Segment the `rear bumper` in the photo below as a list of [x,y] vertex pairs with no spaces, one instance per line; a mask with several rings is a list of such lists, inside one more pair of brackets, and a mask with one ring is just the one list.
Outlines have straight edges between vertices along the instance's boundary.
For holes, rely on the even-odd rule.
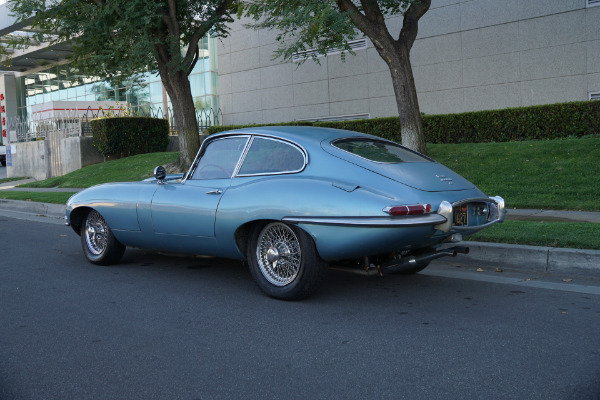
[[[435,226],[435,228],[443,232],[458,233],[473,233],[497,223],[500,223],[504,221],[506,212],[504,199],[498,195],[494,197],[474,198],[461,200],[452,204],[446,201],[443,201],[438,209],[438,215],[444,216],[446,220],[444,223]],[[454,218],[454,208],[468,203],[486,203],[489,208],[489,214],[485,222],[480,224],[463,226],[458,226],[453,224]]]

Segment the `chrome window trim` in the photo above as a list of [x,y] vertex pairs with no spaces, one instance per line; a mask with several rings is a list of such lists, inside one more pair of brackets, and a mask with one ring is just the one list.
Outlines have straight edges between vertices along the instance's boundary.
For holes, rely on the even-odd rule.
[[[406,163],[431,162],[437,163],[436,161],[427,156],[415,151],[395,142],[391,141],[381,138],[373,138],[351,137],[345,137],[332,140],[329,144],[336,149],[351,155],[370,162],[377,164],[390,165]],[[346,140],[350,140],[352,139],[359,141],[372,141],[377,142],[377,141],[398,146],[405,150],[413,153],[425,159],[426,160],[420,161],[412,161],[390,162],[384,162],[372,160],[361,156],[355,153],[350,152],[336,146],[335,143]]]
[[[304,148],[300,145],[290,140],[284,139],[274,136],[259,134],[252,134],[252,138],[243,156],[244,156],[235,172],[234,177],[244,177],[265,176],[282,175],[293,174],[301,172],[305,169],[308,164],[308,154]],[[303,164],[301,168],[296,170],[285,171],[275,172],[269,172],[249,174],[239,174],[239,170],[240,170],[251,147],[251,145],[256,137],[263,139],[276,141],[290,146],[296,149],[302,154],[303,158]]]
[[243,152],[239,160],[233,173],[232,178],[238,175],[238,173],[241,168],[241,167],[245,161],[247,155],[254,141],[255,136],[251,135]]
[[234,138],[246,138],[245,146],[241,153],[240,157],[238,159],[236,168],[232,174],[229,178],[221,178],[224,179],[232,179],[235,175],[236,170],[239,168],[240,162],[242,158],[246,153],[248,148],[248,144],[253,135],[249,134],[238,133],[240,134],[225,135],[216,137],[212,139],[207,138],[200,147],[192,165],[188,171],[184,180],[182,180],[182,183],[185,183],[188,179],[192,180],[201,181],[201,179],[190,179],[193,175],[199,163],[201,156],[208,146],[209,145],[220,140],[224,140]]

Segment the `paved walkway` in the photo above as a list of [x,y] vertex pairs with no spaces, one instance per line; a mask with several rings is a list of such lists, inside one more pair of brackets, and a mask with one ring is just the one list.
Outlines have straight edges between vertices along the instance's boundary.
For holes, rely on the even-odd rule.
[[[515,220],[550,221],[579,222],[583,222],[600,223],[600,212],[575,211],[553,210],[531,209],[507,209],[506,219]],[[27,179],[0,184],[0,191],[4,190],[13,191],[42,192],[76,192],[84,189],[79,188],[30,188],[16,187],[19,185],[36,181],[33,179]]]

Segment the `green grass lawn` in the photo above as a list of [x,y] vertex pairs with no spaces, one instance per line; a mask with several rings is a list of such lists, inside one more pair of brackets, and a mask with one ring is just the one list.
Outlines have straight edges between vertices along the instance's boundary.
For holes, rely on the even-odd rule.
[[556,222],[538,221],[506,220],[501,224],[497,224],[485,229],[478,233],[465,239],[467,240],[515,244],[553,247],[591,249],[600,250],[600,224],[590,223]]
[[0,199],[18,200],[40,202],[62,204],[66,204],[67,200],[76,192],[32,192],[16,191],[12,191],[0,190]]
[[460,144],[443,145],[437,144],[428,144],[428,151],[430,156],[463,176],[475,184],[489,196],[500,195],[505,199],[508,208],[531,208],[600,211],[600,137],[589,138],[498,143]]
[[45,188],[57,187],[66,188],[85,188],[102,183],[113,182],[139,181],[152,176],[153,171],[156,166],[168,164],[177,158],[178,153],[172,152],[170,153],[155,153],[143,154],[111,161],[91,165],[65,175],[41,181],[33,182],[18,186],[22,187]]

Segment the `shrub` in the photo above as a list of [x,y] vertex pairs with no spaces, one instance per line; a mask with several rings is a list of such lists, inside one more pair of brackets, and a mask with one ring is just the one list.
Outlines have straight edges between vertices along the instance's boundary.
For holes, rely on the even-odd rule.
[[[423,115],[423,125],[426,141],[432,143],[500,142],[525,140],[554,139],[564,137],[578,137],[600,134],[600,101],[584,101],[525,107],[441,115]],[[398,142],[401,142],[400,125],[397,117],[327,122],[297,122],[274,124],[268,125],[308,125],[350,130],[367,133]],[[209,134],[232,129],[237,129],[257,125],[239,126],[215,126],[208,129]]]
[[151,118],[147,117],[113,117],[109,118],[104,118],[91,121],[92,135],[93,136],[92,143],[99,153],[105,157],[117,158],[146,153],[165,151],[169,141],[168,135],[169,131],[168,121],[164,119]]

